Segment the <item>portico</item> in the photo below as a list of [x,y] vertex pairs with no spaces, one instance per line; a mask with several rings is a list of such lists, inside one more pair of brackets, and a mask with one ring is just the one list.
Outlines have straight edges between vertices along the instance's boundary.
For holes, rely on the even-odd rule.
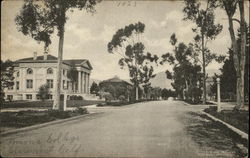
[[89,72],[78,70],[78,81],[77,79],[78,87],[78,93],[81,93],[79,94],[84,93],[89,94],[90,90],[88,89],[90,88],[89,84],[90,72]]

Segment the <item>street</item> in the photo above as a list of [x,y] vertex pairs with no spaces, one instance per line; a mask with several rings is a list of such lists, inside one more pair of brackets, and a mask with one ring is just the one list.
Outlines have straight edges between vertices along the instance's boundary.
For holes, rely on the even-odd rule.
[[[150,102],[143,102],[121,107],[109,108],[100,108],[92,109],[92,111],[101,113],[91,116],[83,117],[79,119],[45,127],[38,129],[1,138],[1,154],[3,157],[8,156],[46,156],[51,157],[55,156],[60,157],[133,157],[160,157],[183,158],[210,157],[220,156],[221,150],[219,149],[203,146],[202,148],[193,140],[191,135],[187,132],[186,127],[191,125],[195,116],[189,115],[190,112],[197,112],[206,107],[202,106],[187,106],[178,101],[152,101]],[[223,149],[223,155],[226,157],[231,157],[233,153],[227,152],[227,149]],[[221,137],[222,142],[226,139]]]

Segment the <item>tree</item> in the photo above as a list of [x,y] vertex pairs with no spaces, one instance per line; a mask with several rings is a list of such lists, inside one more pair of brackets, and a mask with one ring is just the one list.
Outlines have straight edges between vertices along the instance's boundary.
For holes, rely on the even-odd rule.
[[43,101],[48,98],[49,92],[49,86],[46,84],[42,85],[39,87],[39,89],[38,94],[41,100]]
[[162,55],[162,59],[161,64],[167,62],[172,65],[174,65],[173,69],[173,73],[167,70],[166,73],[167,78],[172,80],[174,81],[172,85],[179,97],[185,100],[189,100],[190,99],[194,102],[198,102],[199,100],[199,89],[202,87],[197,85],[199,84],[197,83],[201,82],[201,68],[198,64],[197,66],[197,61],[191,57],[193,49],[193,47],[190,43],[189,46],[181,42],[182,43],[177,44],[177,39],[175,34],[172,34],[170,38],[170,42],[174,47],[174,51],[173,49],[174,54],[168,53]]
[[118,30],[113,36],[112,40],[107,45],[109,54],[110,53],[116,53],[121,55],[123,57],[119,60],[119,64],[123,69],[126,65],[127,66],[131,80],[131,81],[134,85],[136,92],[136,100],[138,100],[138,89],[140,84],[147,84],[149,83],[149,79],[154,77],[153,71],[153,67],[148,64],[152,62],[157,62],[158,58],[156,55],[152,56],[148,51],[146,54],[144,44],[140,42],[140,35],[144,32],[145,26],[143,23],[139,22],[137,23],[128,25],[123,28]]
[[[236,0],[238,1],[232,0],[220,0],[221,4],[221,6],[226,12],[228,19],[229,27],[229,31],[231,39],[233,54],[234,67],[236,71],[236,76],[237,80],[236,87],[236,94],[237,98],[236,105],[235,109],[237,110],[243,107],[244,105],[244,75],[245,71],[246,55],[246,35],[247,29],[245,17],[244,6],[244,0]],[[238,22],[240,24],[239,31],[240,29],[240,34],[239,41],[237,42],[235,31],[235,28],[233,23],[234,21]],[[238,7],[240,14],[240,19],[235,19],[234,16],[237,9]],[[237,43],[239,42],[239,46]]]
[[99,91],[99,87],[97,83],[93,82],[90,88],[90,93],[93,94],[97,94]]
[[176,95],[175,91],[172,91],[174,90],[163,88],[165,89],[162,89],[161,93],[161,97],[166,100],[167,99],[170,97],[174,97],[172,98],[176,97]]
[[184,20],[189,20],[195,23],[196,27],[191,30],[197,35],[194,38],[195,43],[194,44],[195,51],[193,51],[194,53],[192,54],[193,58],[197,58],[200,63],[201,63],[203,72],[203,104],[207,103],[206,102],[206,81],[207,77],[206,72],[206,67],[211,61],[217,57],[215,53],[213,53],[208,49],[207,44],[210,41],[215,39],[217,35],[221,32],[223,26],[219,24],[215,24],[215,20],[214,9],[218,6],[218,2],[215,0],[210,0],[204,1],[205,8],[202,8],[202,3],[195,0],[185,0],[185,6],[183,10],[184,14]]
[[4,99],[4,90],[5,88],[9,88],[13,87],[14,83],[13,81],[14,79],[13,72],[14,74],[14,68],[13,64],[14,64],[12,61],[8,60],[7,59],[4,63],[1,59],[1,91],[0,93],[1,101],[5,100]]
[[51,36],[54,32],[55,29],[57,29],[59,38],[59,42],[58,57],[57,66],[58,68],[56,80],[55,97],[53,107],[55,109],[64,110],[64,106],[60,104],[61,77],[62,62],[63,54],[63,47],[65,26],[67,18],[66,15],[67,11],[74,11],[74,9],[86,10],[88,12],[94,13],[95,11],[94,6],[101,1],[91,0],[69,0],[71,1],[63,0],[48,0],[40,1],[26,0],[21,10],[20,14],[16,17],[15,21],[19,31],[20,31],[25,35],[30,36],[34,39],[39,42],[44,42],[45,46],[43,47],[46,52],[48,47],[51,43]]
[[[214,79],[214,83],[212,87],[212,91],[215,95],[217,90],[216,78],[218,78],[218,76],[221,80],[221,98],[223,99],[227,99],[234,100],[236,95],[237,79],[236,71],[234,66],[233,51],[231,47],[228,52],[229,56],[224,62],[224,64],[220,70],[221,71],[221,75],[215,75]],[[248,80],[249,74],[249,60],[246,60],[245,67],[244,84],[245,100],[247,100],[247,96],[249,93],[249,88],[248,83],[249,85],[249,78]],[[250,37],[249,30],[247,32],[247,44],[245,49],[246,51],[246,59],[249,59],[249,41]],[[239,40],[240,36],[239,34],[237,39],[238,41],[237,45],[240,46],[240,42]]]

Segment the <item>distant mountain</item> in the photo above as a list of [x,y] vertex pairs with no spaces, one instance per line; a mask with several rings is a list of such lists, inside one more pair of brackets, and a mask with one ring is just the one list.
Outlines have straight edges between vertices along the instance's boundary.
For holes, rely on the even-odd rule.
[[157,73],[155,77],[150,80],[152,88],[153,87],[157,87],[169,89],[173,89],[173,87],[171,85],[171,80],[167,79],[166,76],[165,72],[160,72],[158,73]]

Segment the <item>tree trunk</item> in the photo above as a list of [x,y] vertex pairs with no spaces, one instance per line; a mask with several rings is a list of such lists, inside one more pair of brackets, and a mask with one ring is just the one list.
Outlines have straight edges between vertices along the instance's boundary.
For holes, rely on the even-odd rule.
[[63,50],[64,34],[64,30],[65,20],[64,22],[65,16],[65,12],[62,7],[61,10],[61,19],[62,21],[59,27],[59,31],[58,29],[59,35],[59,47],[58,52],[57,69],[58,69],[56,79],[55,96],[54,100],[53,109],[59,109],[60,111],[64,111],[64,105],[62,104],[60,104],[60,97],[61,87],[61,83],[62,73],[61,75],[62,68],[62,64]]
[[228,8],[226,7],[225,6],[228,17],[229,25],[229,30],[232,44],[233,50],[233,55],[234,65],[236,72],[237,77],[236,92],[236,99],[237,97],[235,109],[239,109],[243,107],[244,105],[244,77],[245,63],[245,59],[246,35],[246,25],[244,13],[244,2],[245,1],[241,0],[237,3],[239,4],[240,16],[240,31],[241,33],[240,40],[241,38],[240,49],[241,47],[240,52],[238,47],[234,31],[233,20],[232,15],[229,15],[230,11],[227,11],[232,8]]
[[245,69],[246,47],[246,25],[244,13],[244,1],[242,0],[239,1],[240,19],[240,42],[241,40],[240,47],[240,51],[239,68],[239,75],[240,73],[239,79],[240,77],[239,82],[240,82],[237,88],[239,89],[239,100],[241,101],[238,101],[239,103],[236,108],[236,109],[240,109],[243,108],[244,104],[244,81]]
[[139,100],[138,93],[138,86],[136,85],[135,89],[136,87],[136,101]]
[[206,67],[205,69],[206,65],[205,56],[204,41],[204,36],[202,33],[202,61],[203,75],[203,104],[206,104]]

